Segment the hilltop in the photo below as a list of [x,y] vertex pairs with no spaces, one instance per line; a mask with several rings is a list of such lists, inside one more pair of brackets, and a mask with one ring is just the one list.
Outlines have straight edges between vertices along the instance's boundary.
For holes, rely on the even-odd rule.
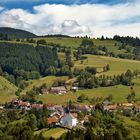
[[23,30],[19,29],[17,29],[6,27],[0,27],[0,34],[6,34],[9,36],[7,37],[14,38],[31,38],[38,37],[36,35],[28,31]]

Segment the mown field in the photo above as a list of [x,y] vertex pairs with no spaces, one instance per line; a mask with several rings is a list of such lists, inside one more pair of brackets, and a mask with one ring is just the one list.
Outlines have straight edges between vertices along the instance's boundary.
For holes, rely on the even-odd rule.
[[136,70],[140,70],[140,61],[137,61],[125,59],[116,58],[103,56],[91,55],[83,55],[87,57],[87,59],[85,59],[81,64],[81,60],[77,61],[76,62],[74,67],[80,68],[84,68],[88,66],[92,67],[96,67],[98,72],[102,72],[103,71],[103,67],[107,65],[108,63],[110,67],[110,70],[106,72],[100,74],[113,75],[115,75],[122,74],[122,73],[127,71],[129,69],[133,71]]
[[16,97],[15,94],[16,89],[17,91],[17,87],[12,84],[4,78],[0,76],[0,104],[4,104],[4,103],[9,101]]
[[[65,104],[70,100],[75,101],[73,102],[77,102],[77,97],[78,97],[83,94],[84,94],[90,98],[88,99],[90,99],[94,97],[106,97],[110,95],[113,95],[113,102],[119,103],[118,102],[122,103],[120,102],[125,102],[127,101],[126,98],[130,92],[131,91],[129,86],[117,85],[118,86],[106,87],[101,87],[94,89],[80,90],[75,93],[71,93],[73,92],[63,95],[59,95],[47,94],[38,96],[38,100],[40,100],[44,102],[45,103],[61,104]],[[134,87],[136,94],[136,98],[139,99],[140,99],[140,78],[138,79],[136,79],[133,81],[135,85]],[[86,101],[85,104],[87,103]]]
[[35,132],[36,135],[37,133],[37,135],[41,133],[42,133],[45,138],[48,138],[52,137],[56,139],[58,138],[63,134],[67,132],[67,129],[59,128],[53,128],[51,129],[43,129]]

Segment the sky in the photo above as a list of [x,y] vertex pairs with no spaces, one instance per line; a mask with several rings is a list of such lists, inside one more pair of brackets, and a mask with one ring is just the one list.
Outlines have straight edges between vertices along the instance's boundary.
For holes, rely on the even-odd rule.
[[100,37],[103,35],[109,37],[116,35],[127,36],[127,35],[136,37],[140,37],[140,0],[0,0],[0,27],[11,27],[26,30],[34,33],[38,35],[55,34],[62,34],[74,36],[81,36],[88,35],[94,37]]

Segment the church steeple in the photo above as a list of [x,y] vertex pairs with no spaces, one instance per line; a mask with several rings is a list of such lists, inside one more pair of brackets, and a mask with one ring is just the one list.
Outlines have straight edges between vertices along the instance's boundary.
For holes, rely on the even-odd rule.
[[67,114],[70,113],[70,109],[69,102],[67,103],[66,112]]

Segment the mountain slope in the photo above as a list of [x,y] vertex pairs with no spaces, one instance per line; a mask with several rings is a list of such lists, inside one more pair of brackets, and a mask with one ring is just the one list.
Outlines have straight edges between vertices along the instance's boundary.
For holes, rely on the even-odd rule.
[[4,78],[5,77],[0,76],[0,104],[7,102],[11,100],[16,97],[15,94],[15,93],[17,89],[17,87]]
[[6,34],[9,36],[7,37],[14,38],[29,38],[38,37],[36,35],[30,32],[18,29],[11,28],[7,27],[0,27],[0,34]]

